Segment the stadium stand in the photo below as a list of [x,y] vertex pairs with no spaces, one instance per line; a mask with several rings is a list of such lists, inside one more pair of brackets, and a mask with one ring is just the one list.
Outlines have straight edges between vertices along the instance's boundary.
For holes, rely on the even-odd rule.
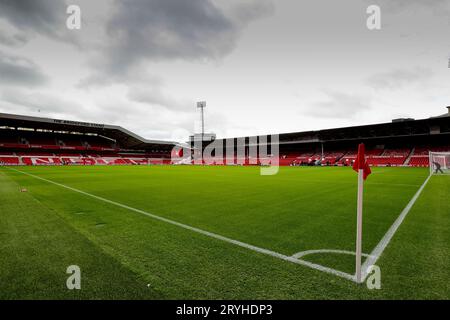
[[403,148],[396,149],[386,149],[379,154],[380,155],[374,154],[368,154],[368,161],[369,165],[378,166],[399,166],[404,164],[407,158],[411,154],[411,149]]
[[0,164],[5,165],[18,165],[20,164],[19,159],[19,157],[0,157]]
[[[178,162],[172,159],[180,155],[179,145],[175,142],[145,139],[119,126],[7,114],[0,114],[0,164],[5,165],[136,165],[193,163],[193,160]],[[373,166],[429,166],[428,152],[450,151],[450,112],[441,116],[418,120],[406,119],[402,121],[398,120],[388,123],[313,131],[279,134],[279,165],[286,166],[312,165],[331,166],[349,166],[355,161],[357,144],[363,141],[366,145],[368,163]],[[201,159],[194,164],[263,165],[273,160],[272,156],[249,158],[250,141],[255,141],[255,137],[242,137],[238,139],[245,141],[245,158],[238,158],[236,148],[233,156],[227,159],[225,146],[223,152],[223,159]],[[190,156],[201,153],[191,140]],[[219,139],[215,141],[226,145],[224,140]],[[173,153],[175,146],[178,151]],[[207,145],[201,145],[203,150]]]
[[450,146],[440,146],[438,147],[434,146],[432,147],[420,146],[415,148],[413,153],[408,164],[409,166],[424,167],[428,167],[429,165],[429,152],[450,152]]
[[427,155],[417,155],[419,156],[415,156],[411,157],[409,164],[409,166],[422,167],[428,167],[429,165],[429,156]]
[[145,139],[120,127],[101,124],[88,123],[6,114],[0,114],[0,164],[5,165],[127,165],[156,164],[170,164],[170,152],[176,144],[172,142]]
[[[279,143],[279,164],[283,166],[312,165],[319,165],[324,166],[328,165],[345,166],[351,165],[355,161],[357,145],[361,142],[366,143],[366,150],[369,164],[373,166],[405,166],[428,165],[428,160],[422,159],[427,157],[429,151],[444,150],[448,144],[450,136],[450,107],[448,113],[435,117],[417,120],[411,119],[398,119],[388,123],[313,131],[286,133],[278,135]],[[236,140],[255,141],[255,137],[240,137]],[[416,156],[421,147],[424,154],[420,159]],[[190,146],[195,147],[193,140]]]
[[333,165],[336,163],[344,156],[345,152],[346,151],[335,151],[333,152],[329,152],[324,154],[324,156],[321,160],[321,163],[324,164],[329,165]]

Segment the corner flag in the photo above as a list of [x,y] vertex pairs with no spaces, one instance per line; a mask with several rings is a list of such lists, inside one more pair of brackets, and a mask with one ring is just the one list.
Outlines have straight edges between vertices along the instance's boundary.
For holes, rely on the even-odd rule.
[[357,283],[360,283],[362,280],[361,263],[362,247],[362,224],[363,202],[363,192],[364,180],[371,174],[371,170],[365,158],[365,146],[361,143],[358,147],[358,152],[357,157],[353,165],[353,169],[358,173],[358,184],[357,207],[357,223],[356,246],[356,261],[355,274]]
[[360,143],[358,147],[358,153],[355,161],[353,165],[353,170],[357,172],[361,169],[363,170],[363,179],[366,180],[367,176],[371,174],[371,170],[365,158],[365,147],[363,143]]

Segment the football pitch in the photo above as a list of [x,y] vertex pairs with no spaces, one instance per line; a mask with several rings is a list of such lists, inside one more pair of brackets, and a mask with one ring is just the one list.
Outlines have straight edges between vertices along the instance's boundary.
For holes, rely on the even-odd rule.
[[[260,175],[259,167],[187,166],[60,166],[56,167],[0,167],[0,299],[448,299],[450,295],[450,176],[432,176],[424,186],[430,171],[426,168],[375,168],[365,184],[363,230],[363,253],[371,255],[386,237],[401,214],[408,214],[379,253],[376,263],[381,272],[381,288],[372,290],[351,280],[355,263],[356,200],[357,174],[348,167],[281,167],[278,174],[271,176]],[[81,269],[81,290],[68,290],[66,268],[75,264]],[[414,202],[414,197],[424,184],[423,190]]]

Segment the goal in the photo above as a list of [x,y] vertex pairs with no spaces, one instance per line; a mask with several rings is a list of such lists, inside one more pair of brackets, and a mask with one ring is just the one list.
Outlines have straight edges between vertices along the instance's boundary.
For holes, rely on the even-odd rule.
[[430,152],[429,155],[429,160],[430,174],[450,174],[450,152]]

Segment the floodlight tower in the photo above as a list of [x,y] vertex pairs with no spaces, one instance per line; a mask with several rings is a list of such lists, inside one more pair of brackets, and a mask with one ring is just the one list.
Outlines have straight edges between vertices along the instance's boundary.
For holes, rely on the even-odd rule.
[[200,101],[202,102],[197,102],[197,108],[199,108],[201,112],[201,133],[202,143],[204,139],[204,128],[205,130],[204,121],[204,109],[206,106],[206,101]]

